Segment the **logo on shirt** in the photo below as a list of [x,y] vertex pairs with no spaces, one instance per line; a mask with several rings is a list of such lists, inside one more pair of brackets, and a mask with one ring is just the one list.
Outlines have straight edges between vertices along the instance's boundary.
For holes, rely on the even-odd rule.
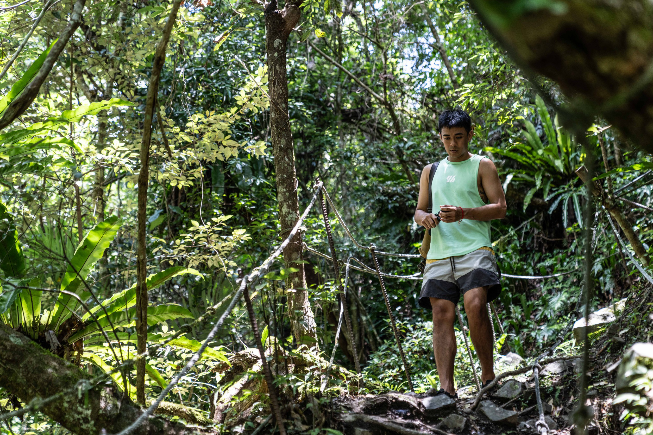
[[453,176],[447,176],[447,182],[449,182],[450,183],[455,181],[455,175]]

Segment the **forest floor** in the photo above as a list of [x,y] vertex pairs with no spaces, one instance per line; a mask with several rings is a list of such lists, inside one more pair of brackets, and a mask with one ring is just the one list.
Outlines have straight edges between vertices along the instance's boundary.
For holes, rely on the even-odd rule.
[[[478,392],[475,385],[458,388],[458,400],[452,400],[443,395],[433,396],[426,394],[391,392],[375,395],[344,394],[332,399],[309,395],[299,401],[297,397],[282,402],[287,433],[320,434],[332,429],[348,435],[376,435],[393,434],[410,435],[433,434],[459,434],[480,435],[538,433],[536,425],[539,415],[536,403],[535,382],[532,371],[501,379],[497,387],[472,410]],[[604,324],[596,331],[591,333],[587,375],[588,379],[587,402],[593,413],[588,429],[588,434],[623,434],[627,424],[620,418],[624,406],[611,403],[616,396],[615,381],[618,366],[626,349],[636,342],[649,341],[653,331],[653,290],[649,287],[632,293],[625,305],[626,309],[613,322]],[[573,415],[578,406],[579,380],[582,369],[582,359],[573,357],[543,365],[540,375],[540,391],[549,434],[575,434]],[[255,417],[242,407],[237,418],[238,425],[226,424],[231,433],[275,433],[269,409]],[[498,374],[514,369],[528,367],[518,354],[511,353],[496,358],[495,370]],[[257,358],[253,356],[252,361],[236,371],[246,370]],[[344,375],[347,370],[333,366]],[[267,390],[263,387],[258,393],[266,394]],[[253,424],[254,432],[245,427]]]
[[[346,434],[367,435],[400,434],[411,435],[435,433],[481,435],[521,433],[538,433],[535,423],[539,417],[534,390],[535,383],[532,371],[525,374],[503,379],[489,397],[484,397],[476,410],[471,409],[478,393],[475,386],[458,389],[459,398],[454,403],[441,395],[431,399],[427,394],[399,393],[393,392],[381,395],[343,396],[332,401],[329,410],[331,427]],[[620,419],[624,406],[611,404],[616,396],[615,383],[617,368],[625,350],[636,342],[650,340],[653,328],[653,291],[643,289],[630,297],[623,314],[591,335],[587,375],[588,379],[587,403],[594,413],[588,427],[588,434],[622,434],[626,429],[626,423]],[[540,377],[541,397],[550,434],[574,434],[573,414],[578,405],[580,375],[583,361],[579,358],[551,363],[543,367]]]

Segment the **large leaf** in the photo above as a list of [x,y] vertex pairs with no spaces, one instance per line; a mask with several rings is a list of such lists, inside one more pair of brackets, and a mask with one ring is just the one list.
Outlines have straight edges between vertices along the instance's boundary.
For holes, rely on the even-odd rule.
[[[201,346],[201,342],[183,337],[179,337],[168,342],[167,345],[179,348],[190,350],[194,352],[198,351]],[[226,352],[209,347],[207,347],[202,356],[204,358],[222,361],[230,364]],[[116,338],[124,345],[126,343],[137,343],[137,339],[136,335],[123,332],[116,333],[115,336],[112,332],[109,336],[112,341]],[[85,349],[94,344],[101,344],[105,342],[104,337],[96,334],[85,339]],[[158,334],[148,334],[148,343],[162,343],[168,340],[169,336]]]
[[[76,250],[61,283],[61,289],[72,293],[81,294],[83,289],[82,279],[86,279],[93,266],[103,256],[104,252],[108,247],[115,237],[120,225],[119,218],[115,216],[99,223],[92,229],[88,233]],[[70,312],[69,310],[73,310],[77,307],[78,303],[72,296],[60,293],[56,303],[53,317],[49,323],[57,333],[60,323],[68,317]]]
[[162,388],[166,388],[168,384],[164,379],[157,369],[150,365],[151,364],[146,364],[146,373]]
[[[100,327],[108,333],[111,328],[111,323],[115,327],[124,327],[133,326],[135,323],[136,307],[133,307],[127,310],[118,311],[106,316],[100,318],[97,322],[93,321],[69,338],[70,343],[94,334],[101,333]],[[152,326],[164,321],[180,318],[194,318],[192,314],[185,308],[179,305],[173,304],[157,305],[147,308],[147,320],[148,326]]]
[[0,315],[6,313],[15,303],[21,292],[21,289],[13,288],[4,292],[0,296]]
[[29,287],[22,290],[20,297],[20,301],[22,312],[22,324],[24,325],[28,335],[34,339],[38,336],[41,310],[41,305],[42,291],[33,289],[41,287],[40,279],[35,278],[29,283]]
[[[112,296],[111,298],[102,302],[102,306],[98,305],[90,309],[90,313],[85,313],[82,317],[82,321],[88,321],[91,317],[91,313],[96,313],[99,318],[117,311],[131,308],[135,303],[136,283],[132,287]],[[186,274],[192,274],[202,276],[201,273],[194,269],[181,266],[175,266],[153,275],[146,277],[146,284],[148,291],[157,288],[168,280],[176,276]]]
[[96,114],[103,110],[116,106],[133,106],[134,104],[128,101],[117,98],[85,104],[74,109],[62,112],[59,116],[50,118],[44,122],[35,123],[24,129],[14,130],[6,133],[0,134],[0,145],[9,145],[23,142],[27,138],[31,138],[36,135],[42,135],[49,134],[49,130],[54,130],[65,124],[79,121],[82,117]]
[[40,69],[52,47],[57,42],[57,38],[52,43],[32,64],[19,80],[15,82],[8,94],[5,95],[0,101],[0,116],[9,105],[24,89],[31,81]]
[[18,237],[13,216],[7,210],[6,206],[0,201],[0,267],[7,277],[19,277],[23,275],[26,269],[26,265]]
[[44,150],[68,148],[72,148],[81,153],[81,148],[72,141],[66,138],[60,137],[40,138],[36,137],[26,141],[23,141],[15,145],[1,148],[0,157],[9,160],[9,157],[30,155],[37,151]]
[[537,111],[542,121],[543,126],[545,134],[548,140],[548,145],[557,145],[557,138],[556,133],[549,114],[544,102],[538,94],[536,97],[536,103]]
[[83,358],[94,363],[96,365],[106,373],[111,373],[111,376],[115,383],[120,389],[120,390],[124,390],[126,384],[128,390],[127,392],[131,399],[134,400],[136,399],[136,391],[135,387],[128,382],[124,382],[122,374],[119,372],[112,372],[113,368],[104,362],[104,360],[98,355],[94,353],[85,351],[83,355]]

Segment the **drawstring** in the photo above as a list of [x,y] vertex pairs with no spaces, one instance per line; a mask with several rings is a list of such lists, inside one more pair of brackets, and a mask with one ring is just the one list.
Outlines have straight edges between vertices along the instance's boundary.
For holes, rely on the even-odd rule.
[[454,256],[450,257],[448,258],[450,258],[450,262],[452,271],[452,273],[455,273],[455,263],[453,257]]

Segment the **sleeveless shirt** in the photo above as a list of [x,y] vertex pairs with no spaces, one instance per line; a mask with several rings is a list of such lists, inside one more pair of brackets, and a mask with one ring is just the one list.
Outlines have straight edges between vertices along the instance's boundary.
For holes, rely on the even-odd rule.
[[[479,194],[477,182],[480,161],[486,157],[472,154],[469,159],[459,162],[450,162],[447,157],[441,161],[433,178],[432,186],[432,195],[433,213],[437,213],[442,205],[451,205],[466,208],[473,208],[485,205]],[[436,228],[431,229],[431,244],[426,259],[442,259],[454,256],[465,255],[482,247],[491,247],[490,222],[464,219],[460,222],[446,223],[441,221]]]

